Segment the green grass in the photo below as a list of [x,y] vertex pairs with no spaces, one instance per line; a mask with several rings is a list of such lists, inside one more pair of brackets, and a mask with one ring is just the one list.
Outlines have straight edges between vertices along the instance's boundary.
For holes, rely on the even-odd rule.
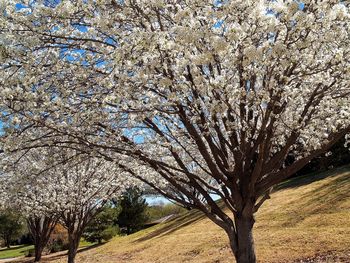
[[0,259],[12,258],[16,257],[25,256],[27,251],[30,249],[32,249],[35,247],[32,245],[22,245],[18,246],[14,246],[8,249],[9,248],[0,248]]
[[[0,259],[14,258],[18,257],[25,256],[28,250],[33,249],[34,249],[34,245],[21,245],[19,246],[14,246],[9,249],[7,248],[0,248]],[[79,245],[79,248],[84,248],[95,245],[95,243],[92,243],[82,239]]]
[[89,247],[90,246],[94,245],[97,243],[93,243],[89,242],[82,238],[79,244],[79,248]]

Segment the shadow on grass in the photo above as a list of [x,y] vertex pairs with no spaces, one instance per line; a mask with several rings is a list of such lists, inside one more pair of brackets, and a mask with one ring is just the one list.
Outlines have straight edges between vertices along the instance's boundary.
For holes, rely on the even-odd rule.
[[93,249],[101,246],[107,243],[108,242],[102,242],[104,243],[97,244],[93,244],[93,245],[80,248],[77,253],[79,254],[79,253],[90,250],[91,249]]
[[311,173],[306,175],[293,178],[290,179],[278,185],[275,189],[275,191],[277,191],[289,188],[293,188],[305,185],[322,180],[328,177],[333,177],[338,175],[341,173],[350,172],[350,165],[346,165],[338,168],[322,172],[317,172]]
[[[63,258],[67,257],[67,252],[61,251],[62,252],[57,252],[57,255],[55,252],[56,255],[51,254],[44,256],[40,262],[50,262]],[[79,249],[77,253],[78,254],[82,252],[87,251],[94,248],[98,247],[106,243],[101,243],[103,244],[96,244]],[[34,263],[34,259],[33,258],[31,259],[23,259],[23,261],[16,261],[16,263]]]
[[28,244],[27,245],[23,245],[15,246],[8,248],[0,248],[0,253],[3,252],[11,251],[13,250],[17,250],[31,246]]
[[167,235],[176,231],[195,222],[204,218],[205,218],[204,214],[200,211],[196,210],[192,210],[192,211],[186,213],[180,216],[169,221],[165,224],[159,228],[153,231],[145,236],[138,239],[133,242],[140,242],[148,240],[156,237],[160,237],[164,235]]
[[325,214],[338,213],[343,210],[342,205],[350,199],[350,175],[348,167],[340,170],[333,171],[325,176],[324,174],[321,176],[328,177],[333,177],[330,181],[324,184],[317,186],[311,190],[301,195],[298,199],[288,203],[288,207],[294,207],[297,212],[285,218],[285,223],[282,225],[286,227],[291,227],[295,226],[300,223],[308,217],[319,214]]
[[322,185],[311,191],[302,197],[309,201],[305,203],[308,206],[312,206],[316,207],[312,210],[316,211],[324,205],[330,206],[335,209],[344,201],[348,200],[350,197],[350,174],[344,174],[333,180],[328,184]]
[[[343,201],[350,197],[350,175],[345,173],[350,172],[350,165],[341,167],[323,172],[318,172],[290,179],[282,183],[276,187],[275,191],[303,186],[315,182],[322,180],[326,178],[339,176],[340,177],[333,180],[328,184],[322,185],[300,197],[297,202],[289,205],[290,206],[299,207],[302,213],[297,216],[295,214],[287,224],[290,225],[294,225],[303,220],[309,215],[320,212],[326,203],[328,211],[331,202],[334,208],[338,207]],[[133,242],[140,242],[170,234],[180,229],[206,217],[201,211],[193,210],[171,220],[143,237],[137,239]],[[226,205],[220,200],[216,202],[222,209]]]

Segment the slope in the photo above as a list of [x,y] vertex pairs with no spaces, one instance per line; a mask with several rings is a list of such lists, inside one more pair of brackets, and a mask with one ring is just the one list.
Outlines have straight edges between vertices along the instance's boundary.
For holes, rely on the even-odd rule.
[[[272,198],[266,202],[256,216],[255,235],[257,254],[259,262],[275,263],[280,262],[350,262],[350,167],[344,167],[328,172],[311,175],[291,180],[283,184],[272,194]],[[227,239],[223,231],[197,211],[191,211],[167,223],[162,224],[126,237],[118,237],[104,245],[79,253],[77,263],[93,263],[97,262],[106,263],[116,262],[143,263],[168,263],[191,262],[195,263],[214,262],[218,263],[235,262],[228,247]],[[65,257],[47,258],[48,261],[55,263],[65,262]]]

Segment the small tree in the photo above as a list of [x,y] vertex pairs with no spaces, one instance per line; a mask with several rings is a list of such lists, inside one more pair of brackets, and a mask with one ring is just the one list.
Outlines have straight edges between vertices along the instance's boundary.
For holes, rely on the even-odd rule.
[[47,245],[47,249],[52,253],[52,252],[56,252],[68,249],[69,245],[68,244],[68,234],[67,229],[62,226],[62,225],[58,223],[53,231],[50,236],[50,238]]
[[22,229],[23,225],[22,224],[20,215],[13,211],[8,209],[0,211],[0,235],[1,239],[3,239],[4,243],[7,248],[10,248],[11,242],[13,242],[16,238],[20,236]]
[[[51,171],[47,171],[43,174],[40,174],[41,169],[46,169],[52,160],[48,151],[28,151],[26,155],[16,154],[2,155],[2,171],[6,176],[4,175],[1,182],[4,186],[8,201],[6,206],[13,207],[20,210],[27,223],[28,229],[33,239],[34,243],[35,256],[34,261],[38,263],[41,259],[43,251],[47,244],[51,234],[55,227],[59,219],[57,213],[56,207],[54,204],[56,200],[53,192],[47,192],[45,188],[46,186],[46,177],[49,177]],[[50,151],[51,155],[54,152]]]
[[87,241],[92,242],[97,242],[100,244],[104,241],[108,241],[119,233],[119,227],[115,224],[115,220],[118,216],[120,209],[116,207],[110,206],[112,205],[108,205],[103,208],[101,212],[97,215],[95,217],[88,225],[84,231],[83,236]]
[[16,203],[26,214],[29,227],[34,236],[36,248],[36,260],[40,259],[42,251],[48,241],[50,235],[58,221],[67,229],[69,246],[68,253],[68,262],[73,263],[76,255],[80,240],[85,228],[111,198],[116,197],[124,190],[124,186],[133,183],[127,178],[121,181],[122,172],[114,166],[111,167],[110,163],[98,158],[92,158],[85,154],[78,153],[73,150],[63,150],[53,147],[49,149],[38,151],[34,149],[20,154],[4,154],[3,159],[8,159],[6,167],[3,171],[6,175],[6,189],[10,195],[9,199]]
[[[89,158],[86,156],[81,156],[77,159],[62,166],[56,171],[55,176],[50,178],[51,189],[56,193],[57,199],[57,204],[60,217],[60,223],[67,229],[69,245],[68,254],[68,263],[74,263],[79,243],[85,229],[94,218],[100,213],[104,206],[111,198],[119,195],[124,190],[124,186],[131,182],[126,178],[121,184],[121,171],[100,159]],[[61,157],[65,158],[71,154],[66,152]]]
[[148,219],[148,216],[146,212],[148,205],[143,197],[142,191],[140,191],[137,187],[133,187],[127,189],[123,194],[121,198],[117,202],[121,208],[121,212],[118,217],[117,221],[119,226],[122,228],[126,228],[126,233],[129,234],[133,233],[141,229]]

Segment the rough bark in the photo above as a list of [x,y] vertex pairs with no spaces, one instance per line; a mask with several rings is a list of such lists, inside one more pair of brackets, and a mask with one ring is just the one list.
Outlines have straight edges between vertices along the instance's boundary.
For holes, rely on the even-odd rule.
[[68,251],[68,263],[75,263],[75,258],[77,253],[80,240],[82,236],[83,232],[86,227],[96,215],[100,212],[103,207],[105,202],[101,207],[97,209],[93,206],[91,207],[83,206],[76,210],[69,210],[61,214],[61,218],[63,223],[63,226],[67,229],[68,233],[69,248]]
[[39,243],[35,243],[35,255],[34,262],[39,262],[41,259],[43,250],[45,246],[46,245],[41,244],[41,242],[37,242]]
[[80,235],[79,235],[76,233],[69,233],[69,241],[68,258],[68,263],[74,263],[78,248],[80,239]]
[[57,218],[55,217],[46,216],[44,217],[36,217],[28,218],[27,221],[28,227],[33,237],[34,241],[35,253],[35,257],[34,262],[39,262],[41,259],[43,250],[47,244],[51,234],[55,227],[57,223]]
[[[233,252],[235,256],[237,263],[256,263],[256,258],[254,245],[253,232],[254,218],[252,214],[247,216],[238,216],[235,218],[236,236],[237,237],[236,242],[237,246]],[[232,249],[232,244],[231,247]]]

